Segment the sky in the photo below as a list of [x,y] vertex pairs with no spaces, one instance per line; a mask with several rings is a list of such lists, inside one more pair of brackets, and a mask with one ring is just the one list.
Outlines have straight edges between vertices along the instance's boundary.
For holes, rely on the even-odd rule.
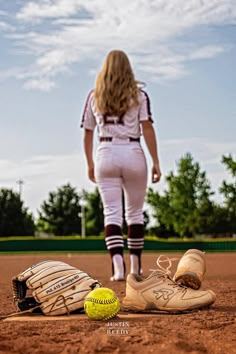
[[[0,0],[0,187],[20,191],[18,181],[22,180],[21,196],[26,207],[36,215],[43,201],[48,198],[48,194],[68,182],[79,191],[83,189],[93,191],[96,185],[88,180],[82,142],[83,133],[79,126],[87,95],[94,86],[96,76],[108,52],[113,49],[120,49],[126,52],[130,59],[136,79],[145,82],[151,105],[158,145],[163,178],[159,184],[152,185],[150,173],[149,186],[161,193],[167,188],[165,177],[170,171],[176,171],[177,162],[189,151],[205,172],[215,194],[212,198],[219,202],[223,202],[218,190],[223,180],[230,181],[230,177],[221,161],[222,155],[231,153],[235,159],[236,150],[236,0],[92,0],[88,1],[76,0]],[[149,168],[152,164],[143,141]]]

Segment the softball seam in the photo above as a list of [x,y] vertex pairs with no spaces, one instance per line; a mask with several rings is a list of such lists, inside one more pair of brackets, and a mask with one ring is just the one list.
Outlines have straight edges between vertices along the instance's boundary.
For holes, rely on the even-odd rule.
[[87,301],[99,304],[107,305],[108,304],[112,304],[116,302],[117,301],[117,297],[115,297],[111,299],[103,299],[87,298],[86,297],[85,302]]

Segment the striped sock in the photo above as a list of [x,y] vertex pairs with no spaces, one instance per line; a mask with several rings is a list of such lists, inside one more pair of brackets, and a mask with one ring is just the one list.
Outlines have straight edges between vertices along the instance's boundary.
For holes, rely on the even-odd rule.
[[121,228],[120,226],[111,224],[112,225],[107,225],[105,228],[105,241],[107,249],[110,253],[112,257],[114,254],[118,254],[123,255],[124,243]]
[[108,252],[109,251],[112,258],[112,276],[111,280],[117,280],[124,279],[125,273],[125,266],[123,256],[124,242],[122,234],[121,227],[120,226],[111,224],[112,225],[107,225],[105,228],[105,241]]
[[144,245],[144,232],[143,225],[141,224],[136,224],[132,225],[128,225],[128,238],[127,242],[130,255],[130,273],[136,274],[140,274],[142,273],[141,264],[141,256]]

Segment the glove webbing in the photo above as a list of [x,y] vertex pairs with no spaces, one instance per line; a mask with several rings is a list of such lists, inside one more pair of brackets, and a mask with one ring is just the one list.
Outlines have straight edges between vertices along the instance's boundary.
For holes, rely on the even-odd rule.
[[14,300],[17,300],[24,299],[26,295],[27,289],[26,282],[24,281],[22,282],[17,279],[18,278],[13,278],[12,281],[12,287]]

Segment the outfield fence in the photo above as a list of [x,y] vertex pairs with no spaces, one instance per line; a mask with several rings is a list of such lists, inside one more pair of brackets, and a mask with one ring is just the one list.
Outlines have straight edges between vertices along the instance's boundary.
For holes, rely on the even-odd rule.
[[[0,252],[4,253],[19,252],[47,252],[51,251],[64,252],[102,252],[106,250],[104,239],[100,238],[88,238],[84,239],[78,238],[54,238],[48,239],[26,238],[22,239],[14,238],[0,239]],[[227,251],[225,252],[236,251],[236,239],[206,240],[170,240],[150,239],[146,238],[145,241],[144,251],[184,251],[194,247],[203,251],[220,252]]]

